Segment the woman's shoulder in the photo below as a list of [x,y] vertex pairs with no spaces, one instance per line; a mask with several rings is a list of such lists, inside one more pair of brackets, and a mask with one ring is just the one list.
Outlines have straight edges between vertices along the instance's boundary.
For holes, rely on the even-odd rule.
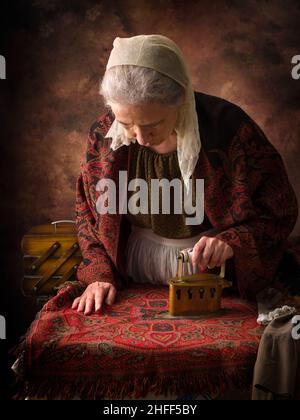
[[114,117],[111,111],[107,109],[107,111],[101,114],[96,121],[94,121],[90,127],[89,131],[87,149],[87,154],[86,158],[87,162],[97,157],[98,158],[106,155],[110,151],[110,147],[111,139],[105,137],[105,136],[109,129],[114,119]]
[[218,124],[223,124],[227,122],[234,123],[234,121],[239,121],[250,118],[242,108],[238,105],[223,98],[201,92],[195,92],[195,97],[196,107],[197,113],[206,116],[211,123]]
[[239,106],[225,99],[200,92],[195,92],[196,112],[197,110],[200,134],[204,147],[207,146],[207,148],[224,147],[231,140],[243,123],[251,123],[252,121],[245,111]]
[[90,128],[89,133],[92,134],[99,133],[102,137],[106,137],[105,136],[113,122],[115,117],[114,116],[111,110],[107,110],[101,114],[92,124]]

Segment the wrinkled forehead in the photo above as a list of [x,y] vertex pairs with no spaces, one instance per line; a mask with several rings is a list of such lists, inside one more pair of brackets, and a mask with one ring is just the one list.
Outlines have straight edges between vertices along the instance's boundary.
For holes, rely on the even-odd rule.
[[132,122],[137,123],[142,126],[149,126],[157,123],[163,121],[167,120],[174,115],[175,110],[173,106],[167,106],[163,104],[159,103],[135,104],[123,104],[115,103],[111,105],[111,109],[115,117],[122,123],[129,124]]

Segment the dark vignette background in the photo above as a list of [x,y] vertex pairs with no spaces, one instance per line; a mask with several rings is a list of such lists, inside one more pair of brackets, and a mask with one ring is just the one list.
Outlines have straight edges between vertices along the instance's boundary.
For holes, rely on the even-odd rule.
[[[37,0],[29,1],[1,2],[0,14],[1,22],[0,54],[5,56],[7,64],[7,80],[0,80],[1,131],[0,135],[1,173],[0,181],[1,187],[1,243],[1,300],[0,313],[7,318],[7,341],[0,340],[2,367],[0,381],[11,380],[8,368],[14,356],[7,356],[7,350],[17,343],[20,335],[24,333],[35,313],[34,303],[21,294],[22,260],[20,245],[22,237],[32,226],[54,220],[74,218],[75,184],[84,152],[86,135],[91,124],[104,109],[98,93],[98,84],[116,36],[125,37],[140,34],[160,33],[172,38],[183,50],[192,74],[195,89],[230,100],[241,106],[262,128],[284,159],[290,180],[299,198],[300,194],[300,123],[300,82],[291,78],[291,57],[300,53],[300,3],[296,0],[223,0],[170,0]],[[293,233],[300,234],[299,219]],[[11,393],[6,389],[1,395],[6,397]]]

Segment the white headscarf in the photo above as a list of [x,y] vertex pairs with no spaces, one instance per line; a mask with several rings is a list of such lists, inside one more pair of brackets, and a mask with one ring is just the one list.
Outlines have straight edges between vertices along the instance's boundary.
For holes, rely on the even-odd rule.
[[[174,128],[177,135],[177,156],[182,177],[188,193],[189,193],[189,180],[194,171],[198,158],[201,147],[201,142],[200,138],[194,93],[190,75],[182,53],[177,45],[171,40],[165,36],[161,35],[140,35],[128,38],[115,38],[106,69],[120,65],[133,65],[145,67],[153,69],[169,77],[177,82],[185,88],[186,95],[177,126]],[[112,138],[111,148],[115,150],[123,145],[128,145],[136,139],[126,137],[125,128],[115,120],[107,133],[105,137]]]

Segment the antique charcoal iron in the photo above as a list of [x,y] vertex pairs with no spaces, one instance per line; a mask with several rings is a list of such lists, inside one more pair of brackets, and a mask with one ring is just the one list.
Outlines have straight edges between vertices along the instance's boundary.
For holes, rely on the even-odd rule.
[[209,272],[185,275],[183,274],[184,264],[191,261],[192,250],[187,249],[180,252],[177,263],[177,270],[176,277],[169,279],[169,312],[171,316],[198,315],[203,315],[218,312],[221,310],[221,300],[222,290],[227,287],[230,287],[232,284],[224,278],[225,274],[225,263],[222,264],[219,274],[207,273]]

